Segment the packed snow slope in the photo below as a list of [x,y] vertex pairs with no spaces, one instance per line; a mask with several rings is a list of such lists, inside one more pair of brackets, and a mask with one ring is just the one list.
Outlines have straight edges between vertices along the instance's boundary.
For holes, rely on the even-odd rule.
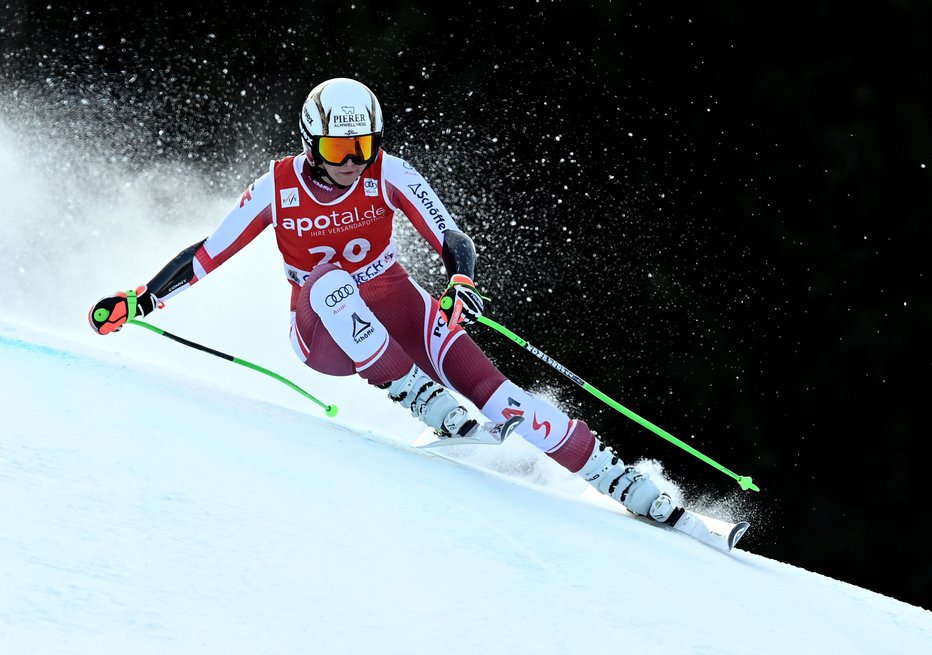
[[[0,649],[6,655],[45,653],[537,653],[627,652],[643,654],[932,653],[932,612],[738,549],[726,555],[674,532],[640,522],[543,461],[518,438],[501,446],[462,446],[445,458],[410,447],[420,430],[413,420],[386,423],[383,430],[363,430],[324,416],[316,407],[274,380],[218,359],[240,391],[111,350],[110,344],[165,343],[179,351],[185,348],[132,325],[94,346],[0,320]],[[368,390],[361,382],[345,390],[308,375],[333,402],[351,408]],[[244,390],[280,387],[304,405],[262,400]],[[190,350],[193,368],[212,358]],[[372,396],[372,408],[392,404]]]

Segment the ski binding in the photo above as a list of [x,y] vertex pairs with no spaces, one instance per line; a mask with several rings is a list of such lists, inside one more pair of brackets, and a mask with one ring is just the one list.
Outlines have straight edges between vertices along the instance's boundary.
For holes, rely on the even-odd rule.
[[475,444],[500,445],[520,424],[523,420],[523,416],[514,416],[502,423],[488,422],[480,425],[470,433],[464,436],[439,437],[434,430],[428,429],[413,443],[415,447],[427,449],[454,445]]

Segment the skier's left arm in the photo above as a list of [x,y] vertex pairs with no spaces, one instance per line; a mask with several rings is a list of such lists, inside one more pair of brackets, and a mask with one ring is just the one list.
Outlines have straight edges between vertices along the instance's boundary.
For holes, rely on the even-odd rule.
[[449,325],[463,324],[471,324],[477,321],[484,311],[484,301],[489,299],[480,294],[473,280],[475,273],[476,252],[474,244],[468,235],[457,230],[448,230],[444,235],[442,259],[449,278],[448,286],[439,300],[441,310]]
[[441,311],[450,325],[475,322],[484,310],[484,298],[479,292],[474,282],[477,253],[472,239],[459,229],[451,215],[430,185],[411,164],[399,158],[385,154],[383,158],[383,177],[387,199],[393,207],[401,210],[419,233],[441,257],[449,279],[447,288],[440,298]]

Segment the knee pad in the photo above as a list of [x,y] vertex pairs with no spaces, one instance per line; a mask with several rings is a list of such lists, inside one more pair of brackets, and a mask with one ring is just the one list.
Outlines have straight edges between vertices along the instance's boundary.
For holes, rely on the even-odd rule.
[[[354,363],[358,372],[374,363],[388,347],[389,339],[387,330],[365,303],[353,278],[345,270],[329,265],[321,271],[316,270],[305,284],[310,286],[308,297],[309,306],[319,317],[324,326],[335,342]],[[299,307],[298,311],[305,311],[305,307]]]

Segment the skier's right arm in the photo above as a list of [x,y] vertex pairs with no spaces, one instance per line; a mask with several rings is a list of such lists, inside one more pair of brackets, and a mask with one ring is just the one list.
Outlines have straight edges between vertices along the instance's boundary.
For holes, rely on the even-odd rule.
[[272,223],[272,201],[274,186],[271,175],[266,174],[250,185],[214,232],[209,237],[190,246],[182,251],[145,285],[126,291],[122,291],[100,299],[91,309],[88,317],[91,327],[100,334],[108,334],[120,330],[129,318],[145,317],[157,308],[163,306],[163,301],[186,289],[215,269],[250,242],[266,227]]
[[108,334],[119,330],[129,318],[145,317],[162,304],[159,298],[167,294],[171,288],[189,285],[194,268],[191,264],[197,252],[205,243],[205,239],[185,249],[166,265],[148,284],[102,298],[91,309],[88,317],[92,328],[100,334]]

